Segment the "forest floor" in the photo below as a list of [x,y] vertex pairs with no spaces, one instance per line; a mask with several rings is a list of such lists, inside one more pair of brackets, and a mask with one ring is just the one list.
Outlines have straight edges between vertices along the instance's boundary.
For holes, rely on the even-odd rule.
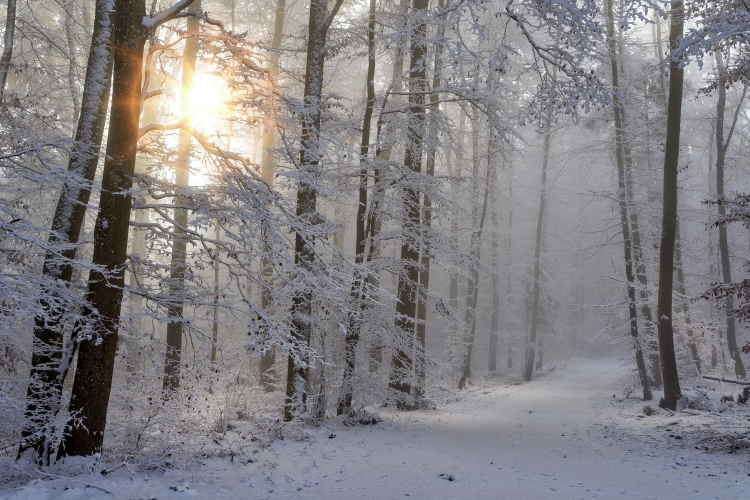
[[698,382],[685,390],[692,401],[685,410],[674,413],[658,409],[655,402],[647,403],[656,412],[644,411],[645,402],[620,396],[632,377],[629,363],[614,359],[580,361],[522,385],[489,380],[470,387],[458,400],[430,410],[404,413],[381,412],[382,423],[347,428],[338,421],[310,430],[310,440],[278,440],[262,443],[237,437],[222,444],[225,456],[190,463],[179,469],[132,472],[125,465],[105,475],[90,472],[69,478],[47,477],[0,493],[2,499],[164,499],[186,498],[239,499],[393,499],[407,497],[437,499],[559,499],[598,498],[669,499],[750,498],[750,406],[719,402],[720,395],[737,393],[741,387]]

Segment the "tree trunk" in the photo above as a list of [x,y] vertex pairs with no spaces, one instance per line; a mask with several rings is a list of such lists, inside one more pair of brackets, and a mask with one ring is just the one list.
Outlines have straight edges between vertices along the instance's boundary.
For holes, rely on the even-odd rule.
[[[492,276],[492,306],[489,345],[488,369],[491,374],[497,371],[497,351],[500,322],[500,271],[499,267],[500,257],[500,237],[499,216],[500,206],[498,197],[493,196],[493,204],[491,218],[493,229],[491,248]],[[493,171],[493,182],[497,182],[497,174]]]
[[[506,298],[509,318],[514,317],[513,309],[514,301],[513,303],[512,256],[513,218],[513,190],[514,168],[511,162],[508,173],[508,200],[509,205],[508,220],[508,233],[506,245],[506,263],[507,269],[506,273],[507,289],[507,294]],[[508,328],[507,337],[508,335],[507,368],[513,369],[514,345],[516,340],[514,331],[517,324],[515,320],[507,322]]]
[[[277,0],[276,5],[274,28],[268,66],[269,72],[269,81],[271,85],[272,112],[266,117],[262,142],[261,177],[271,187],[273,186],[274,174],[274,154],[273,149],[276,143],[275,100],[276,86],[278,82],[280,56],[279,52],[283,38],[283,31],[286,7],[286,0]],[[276,390],[275,351],[271,348],[260,357],[260,374],[261,384],[265,392],[272,392]],[[268,289],[273,272],[273,267],[268,258],[264,257],[261,262],[261,273],[265,282],[261,289],[261,309],[265,311],[270,307],[270,295]],[[269,253],[270,248],[266,248],[264,252]]]
[[16,13],[16,0],[7,0],[6,22],[4,36],[4,48],[2,56],[0,59],[0,106],[4,100],[5,85],[10,68],[10,64],[12,59],[14,36]]
[[[373,111],[376,97],[374,84],[375,72],[375,24],[376,0],[370,0],[368,27],[368,63],[366,87],[366,105],[364,115],[360,150],[359,201],[356,219],[355,264],[361,265],[364,261],[367,243],[366,226],[368,190],[369,160],[369,145]],[[353,390],[352,381],[356,365],[356,347],[359,340],[363,321],[362,314],[366,306],[365,299],[365,278],[360,271],[356,271],[351,293],[354,304],[349,317],[349,326],[345,340],[345,362],[342,385],[342,396],[338,403],[337,414],[352,414],[352,394]]]
[[[459,181],[458,177],[462,176],[464,159],[463,150],[465,130],[465,114],[461,108],[459,111],[459,127],[457,137],[456,164],[457,162],[456,171],[452,175],[450,183],[452,197],[457,200],[459,189]],[[456,311],[458,307],[458,274],[453,270],[450,274],[449,295],[449,304],[452,310]],[[455,245],[458,246],[459,238],[459,221],[458,214],[454,214],[451,220],[451,237]]]
[[[396,328],[400,331],[399,348],[392,358],[389,387],[403,395],[397,402],[398,407],[412,407],[412,403],[406,401],[411,399],[414,337],[419,273],[419,252],[416,246],[404,236],[400,256],[404,269],[399,275],[397,289],[398,302],[396,306]],[[411,57],[409,75],[409,102],[406,151],[404,158],[404,167],[415,179],[421,172],[421,167],[425,117],[424,100],[426,65],[424,60],[427,50],[425,42],[426,34],[426,24],[421,17],[411,36]],[[421,222],[420,193],[411,182],[402,188],[404,209],[403,235],[418,234]],[[413,0],[413,9],[419,15],[428,9],[429,0]]]
[[93,265],[97,267],[90,272],[88,291],[88,303],[74,333],[79,340],[79,353],[69,410],[70,414],[79,417],[82,425],[73,426],[69,434],[65,436],[61,453],[65,455],[85,456],[100,452],[104,433],[117,345],[117,334],[123,290],[131,201],[131,196],[125,193],[131,188],[137,148],[143,52],[148,32],[141,23],[146,13],[143,0],[117,0],[115,8],[113,38],[114,65],[112,105],[99,211],[94,231]]
[[[174,199],[174,221],[172,233],[172,247],[170,271],[168,317],[163,385],[163,394],[166,399],[180,387],[181,369],[181,353],[183,338],[183,316],[185,293],[185,278],[187,270],[187,242],[188,210],[184,208],[186,192],[189,188],[190,163],[192,134],[189,130],[179,129],[178,145],[175,169],[175,182],[177,194]],[[181,121],[192,125],[193,95],[198,47],[197,35],[199,30],[199,24],[193,17],[187,19],[186,40],[182,61],[181,104]],[[196,9],[201,9],[201,0],[195,0],[192,5]]]
[[[475,229],[472,233],[470,244],[471,251],[477,263],[472,266],[467,287],[467,296],[464,320],[467,331],[464,342],[466,349],[463,361],[462,375],[458,383],[458,389],[462,390],[465,386],[471,372],[471,365],[476,326],[476,308],[478,300],[479,282],[479,271],[481,260],[482,235],[486,216],[490,193],[493,189],[494,167],[490,155],[488,155],[488,161],[484,193],[480,217],[475,217],[472,225]],[[473,119],[474,126],[478,126],[478,119]]]
[[[426,326],[427,306],[430,278],[430,257],[429,236],[420,238],[425,244],[421,249],[421,269],[419,275],[419,297],[417,311],[417,324],[416,329],[417,347],[415,372],[416,376],[415,397],[418,401],[423,397],[426,378]],[[433,92],[430,96],[430,105],[429,128],[427,142],[426,175],[434,178],[438,143],[438,128],[436,115],[439,111],[439,93],[433,90],[440,88],[441,84],[441,75],[443,44],[438,42],[435,52],[432,87]],[[423,194],[422,221],[422,231],[430,231],[432,216],[432,202],[427,192]],[[441,17],[438,28],[437,40],[442,40],[445,30],[444,22]],[[440,9],[445,7],[445,0],[439,0]]]
[[[308,41],[304,93],[304,109],[299,167],[303,172],[298,185],[296,216],[311,222],[315,219],[317,196],[317,189],[306,179],[319,177],[320,147],[319,141],[321,120],[321,106],[327,33],[331,23],[344,0],[337,0],[331,12],[327,12],[327,0],[311,0],[308,33]],[[310,341],[312,333],[312,292],[307,288],[297,292],[293,298],[292,313],[292,333],[296,352],[289,354],[288,360],[286,398],[283,420],[288,421],[302,416],[306,410],[308,365]],[[298,232],[295,238],[295,264],[309,273],[313,271],[314,255],[314,241]]]
[[[546,179],[549,159],[551,135],[551,116],[548,116],[548,122],[544,137],[542,174],[541,175],[541,186],[540,203],[537,223],[533,275],[533,301],[531,311],[531,320],[530,341],[528,346],[524,377],[524,381],[531,381],[533,375],[536,352],[537,333],[539,321],[540,299],[540,256],[542,245],[542,237],[546,205],[547,189]],[[553,71],[552,79],[556,76]]]
[[[139,121],[144,48],[149,32],[143,25],[146,12],[143,0],[117,0],[115,4],[112,43],[114,58],[112,100],[99,210],[94,230],[93,268],[90,272],[86,304],[74,333],[80,347],[68,414],[74,416],[81,425],[72,425],[70,432],[63,438],[61,455],[85,456],[100,452],[102,447],[116,354],[118,328],[124,283],[124,276],[131,205],[131,197],[128,193],[132,186],[139,132]],[[166,19],[174,17],[177,13],[172,12]]]
[[615,152],[618,175],[618,202],[620,214],[627,285],[628,305],[630,324],[630,332],[633,339],[637,369],[643,392],[643,400],[652,400],[652,393],[649,385],[648,376],[644,360],[641,341],[639,337],[635,285],[635,278],[633,270],[633,264],[632,243],[630,231],[630,224],[631,220],[628,214],[627,197],[627,189],[625,157],[625,134],[622,109],[622,104],[616,93],[619,89],[619,66],[617,57],[614,23],[613,0],[607,0],[607,34],[612,76],[612,84],[614,93],[615,143],[616,148]]
[[[663,196],[663,210],[659,265],[659,280],[657,314],[658,333],[664,392],[664,398],[660,405],[671,410],[676,410],[677,400],[681,398],[681,392],[675,354],[673,328],[673,313],[672,308],[673,296],[674,256],[677,208],[677,184],[680,136],[681,112],[683,88],[683,70],[680,66],[680,60],[670,57],[670,74],[666,142],[665,146]],[[676,51],[683,32],[684,18],[684,6],[681,0],[671,2],[671,22],[669,40],[671,56]]]
[[33,447],[44,464],[49,462],[52,443],[46,439],[52,431],[61,400],[64,377],[73,353],[68,348],[69,356],[63,357],[64,330],[63,317],[68,306],[56,291],[55,287],[67,287],[72,277],[76,249],[97,167],[109,101],[112,71],[110,16],[109,1],[99,0],[96,5],[94,28],[89,54],[80,115],[76,135],[76,145],[69,159],[68,176],[59,197],[52,223],[49,243],[52,248],[62,248],[59,254],[50,252],[46,255],[42,273],[55,283],[43,295],[40,305],[44,313],[34,319],[33,350],[24,426],[19,454]]
[[[725,158],[733,133],[736,122],[736,117],[725,142],[724,137],[724,127],[726,103],[726,91],[724,79],[726,73],[726,69],[721,52],[717,50],[715,54],[720,81],[718,88],[716,132],[717,157],[716,164],[716,194],[720,200],[724,196]],[[735,373],[738,379],[745,379],[747,374],[737,346],[735,317],[734,316],[733,295],[729,294],[726,299],[725,308],[726,334],[727,345],[730,356],[734,363]],[[719,247],[723,282],[728,284],[732,282],[727,231],[726,224],[720,224],[719,229]],[[720,218],[726,215],[726,206],[722,203],[718,203],[718,213]]]

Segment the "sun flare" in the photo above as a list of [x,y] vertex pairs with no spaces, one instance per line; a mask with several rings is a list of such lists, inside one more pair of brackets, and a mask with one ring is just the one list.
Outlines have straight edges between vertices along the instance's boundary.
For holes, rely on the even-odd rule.
[[230,95],[229,89],[224,80],[214,74],[198,73],[195,78],[193,90],[193,103],[190,119],[195,127],[206,132],[221,127],[222,118],[228,111],[228,102]]

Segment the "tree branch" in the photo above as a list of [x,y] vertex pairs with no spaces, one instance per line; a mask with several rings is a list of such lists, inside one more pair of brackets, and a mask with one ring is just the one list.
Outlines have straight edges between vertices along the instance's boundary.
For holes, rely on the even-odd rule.
[[180,12],[191,5],[196,0],[178,0],[176,3],[164,10],[152,16],[144,16],[142,23],[142,25],[149,29],[153,29],[160,25],[170,21],[178,16]]

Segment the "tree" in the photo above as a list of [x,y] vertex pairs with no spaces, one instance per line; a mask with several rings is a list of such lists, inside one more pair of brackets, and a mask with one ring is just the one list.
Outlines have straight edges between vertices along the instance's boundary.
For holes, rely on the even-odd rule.
[[[279,67],[281,42],[282,42],[286,4],[286,0],[277,0],[275,15],[274,28],[271,45],[271,50],[268,58],[269,82],[271,86],[271,97],[277,91],[273,88],[278,84]],[[273,187],[274,163],[274,149],[276,140],[275,123],[273,119],[275,115],[275,100],[271,105],[264,127],[262,142],[262,156],[261,173],[263,178],[269,187]],[[262,355],[260,361],[261,383],[267,393],[276,390],[275,351],[271,350]],[[265,310],[270,307],[268,285],[264,285],[261,290],[261,307]],[[263,276],[269,279],[272,275],[273,268],[268,259],[267,257],[261,261]],[[268,247],[267,252],[272,251]]]
[[64,314],[71,304],[65,300],[65,290],[72,278],[78,242],[97,167],[108,107],[112,72],[112,59],[110,45],[111,31],[110,27],[113,3],[109,0],[98,0],[96,4],[94,24],[75,145],[68,163],[68,174],[59,197],[52,223],[48,250],[46,254],[42,274],[50,279],[49,288],[41,294],[40,304],[41,312],[34,320],[33,343],[30,378],[27,394],[26,417],[19,454],[32,447],[43,464],[47,464],[51,458],[55,420],[62,397],[62,387],[75,347],[74,341],[64,348]]
[[[730,129],[724,140],[727,74],[721,50],[715,53],[718,73],[718,95],[716,117],[716,165],[716,193],[719,200],[724,196],[725,180],[725,160],[747,89],[747,83],[743,88],[742,96],[736,109]],[[726,337],[730,356],[734,364],[735,373],[738,379],[745,379],[747,374],[737,346],[737,341],[733,297],[729,293],[726,297],[725,309]],[[723,283],[728,284],[732,282],[727,229],[726,224],[720,224],[719,229],[719,248]],[[726,205],[719,202],[718,207],[719,219],[726,216]]]
[[[529,341],[527,348],[524,381],[531,381],[533,374],[536,355],[538,329],[541,313],[540,281],[541,275],[541,252],[543,244],[543,231],[547,197],[547,173],[549,160],[552,131],[551,113],[547,118],[548,122],[545,127],[543,143],[543,160],[541,172],[541,186],[540,201],[537,221],[533,270],[533,286],[531,310],[531,325]],[[552,72],[551,80],[556,79],[556,72]]]
[[[329,12],[326,0],[310,0],[307,57],[304,84],[304,111],[302,115],[301,149],[298,166],[297,217],[314,225],[319,216],[316,210],[317,194],[316,181],[319,169],[320,157],[321,98],[323,89],[327,34],[330,27],[344,0],[337,0]],[[306,391],[309,363],[309,350],[312,331],[312,293],[310,289],[303,289],[294,294],[292,310],[292,335],[294,339],[294,349],[289,355],[288,362],[286,396],[284,412],[284,421],[302,417],[306,410],[307,389]],[[311,272],[315,257],[314,240],[298,231],[295,237],[295,264],[300,266],[305,272]]]
[[[373,111],[375,103],[375,56],[376,0],[370,0],[368,17],[367,48],[368,61],[366,77],[366,103],[363,121],[360,149],[359,196],[355,224],[356,231],[355,250],[355,264],[361,264],[369,257],[365,255],[367,248],[367,236],[366,232],[368,193],[368,179],[370,174],[368,166],[371,128]],[[352,401],[353,393],[352,380],[356,365],[356,350],[360,337],[363,320],[362,313],[366,306],[367,292],[365,288],[366,278],[362,272],[355,271],[351,294],[353,303],[353,309],[349,314],[349,322],[345,340],[345,364],[342,383],[342,395],[337,406],[337,414],[352,414]]]
[[614,17],[613,0],[607,0],[606,8],[608,45],[612,75],[613,97],[615,125],[615,154],[618,176],[618,202],[620,214],[626,274],[630,331],[633,341],[639,377],[643,392],[643,400],[651,400],[652,396],[638,332],[637,310],[635,288],[635,279],[633,267],[633,257],[631,235],[631,230],[626,197],[626,186],[625,146],[626,142],[623,115],[623,107],[618,95],[620,89],[619,80],[619,68],[614,26]]
[[3,103],[6,82],[12,58],[15,26],[16,10],[16,0],[7,0],[6,21],[3,43],[4,47],[2,55],[0,58],[0,103]]
[[[182,127],[179,132],[175,170],[175,183],[178,194],[175,199],[169,286],[172,300],[168,307],[168,317],[163,385],[164,397],[168,398],[180,385],[180,373],[183,333],[184,288],[187,269],[186,254],[187,244],[186,231],[188,224],[188,211],[185,207],[185,192],[189,187],[191,148],[192,137],[190,131]],[[192,127],[193,96],[198,48],[197,36],[199,29],[198,23],[193,17],[187,19],[186,41],[182,59],[182,75],[180,100],[181,112],[180,120],[185,124]],[[201,0],[194,0],[192,6],[199,10],[201,6]]]
[[147,16],[143,0],[115,0],[112,45],[114,57],[112,100],[106,154],[102,179],[102,191],[94,233],[93,268],[90,273],[86,305],[74,332],[78,348],[78,361],[70,401],[69,412],[80,420],[63,439],[61,454],[73,456],[88,456],[100,451],[103,441],[117,345],[117,334],[122,298],[131,204],[130,190],[134,174],[139,128],[144,47],[151,28],[172,19],[194,0],[181,0],[165,10],[151,17]]
[[677,211],[677,182],[680,140],[680,130],[684,73],[682,62],[675,53],[683,33],[684,17],[684,6],[681,0],[671,2],[670,16],[671,20],[669,39],[670,52],[669,63],[669,91],[666,138],[665,146],[662,224],[659,260],[659,274],[657,316],[658,333],[664,392],[664,397],[660,405],[671,410],[676,410],[677,400],[682,397],[675,355],[672,306],[673,296],[674,258]]

